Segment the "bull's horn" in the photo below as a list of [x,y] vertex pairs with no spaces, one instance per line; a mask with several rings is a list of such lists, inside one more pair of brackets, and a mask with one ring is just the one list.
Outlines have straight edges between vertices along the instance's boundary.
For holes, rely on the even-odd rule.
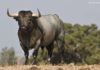
[[17,17],[19,15],[17,14],[11,14],[9,13],[9,9],[7,9],[7,15],[10,17]]
[[38,16],[41,17],[41,13],[40,13],[39,9],[37,9],[38,13]]
[[39,17],[41,17],[41,13],[40,13],[39,9],[37,9],[38,13],[34,13],[33,11],[32,16]]

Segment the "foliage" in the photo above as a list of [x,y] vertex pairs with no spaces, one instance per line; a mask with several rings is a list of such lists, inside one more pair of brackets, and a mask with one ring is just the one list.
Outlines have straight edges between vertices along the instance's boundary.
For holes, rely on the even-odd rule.
[[65,47],[66,48],[65,51],[66,52],[68,53],[65,53],[67,57],[64,59],[69,59],[66,61],[65,62],[69,63],[67,62],[71,63],[70,62],[80,63],[85,64],[83,63],[91,64],[100,63],[100,31],[95,24],[87,25],[82,25],[76,24],[72,25],[67,23],[65,25],[66,36],[65,34],[65,44],[66,42]]
[[4,49],[3,47],[0,53],[0,64],[3,65],[14,65],[16,63],[16,59],[15,52],[13,48],[9,48],[5,47]]

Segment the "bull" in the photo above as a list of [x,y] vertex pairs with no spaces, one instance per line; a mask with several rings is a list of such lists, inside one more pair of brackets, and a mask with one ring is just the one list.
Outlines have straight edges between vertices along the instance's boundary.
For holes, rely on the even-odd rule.
[[59,16],[55,14],[53,15],[41,15],[40,11],[38,9],[38,13],[37,14],[30,11],[24,11],[23,9],[21,12],[20,10],[18,14],[13,14],[9,13],[9,11],[7,8],[7,14],[9,17],[13,17],[17,22],[18,20],[18,25],[19,27],[18,32],[18,36],[21,47],[23,49],[25,57],[25,64],[29,63],[28,62],[29,50],[34,48],[33,54],[33,58],[35,56],[37,56],[38,51],[39,47],[44,48],[45,46],[48,52],[48,60],[50,60],[51,59],[54,46],[54,43],[55,41],[59,49],[60,54],[63,54],[64,48],[64,35],[65,35],[63,22],[62,21],[59,17]]

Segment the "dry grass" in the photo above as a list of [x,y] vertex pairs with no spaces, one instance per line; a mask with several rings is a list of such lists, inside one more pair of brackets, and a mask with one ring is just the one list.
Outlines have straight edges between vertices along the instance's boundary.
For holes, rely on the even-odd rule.
[[10,66],[6,66],[2,67],[1,65],[0,70],[100,70],[100,65],[83,65],[77,66],[73,64],[69,64],[67,65],[53,65],[55,66],[49,65],[20,65]]

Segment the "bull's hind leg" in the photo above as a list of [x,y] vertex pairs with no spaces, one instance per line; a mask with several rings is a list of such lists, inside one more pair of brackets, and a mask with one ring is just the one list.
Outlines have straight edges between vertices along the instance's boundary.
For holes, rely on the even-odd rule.
[[46,46],[46,47],[48,51],[48,60],[50,63],[52,55],[53,51],[54,45],[52,42],[50,45]]
[[36,61],[38,52],[40,45],[40,39],[36,42],[36,46],[35,46],[32,56],[33,54],[34,62],[33,60],[32,64],[36,64],[37,62]]
[[33,54],[32,52],[33,58],[33,63],[32,61],[33,66],[35,64],[37,64],[37,60],[35,59],[37,59],[38,49],[36,50],[34,50]]

